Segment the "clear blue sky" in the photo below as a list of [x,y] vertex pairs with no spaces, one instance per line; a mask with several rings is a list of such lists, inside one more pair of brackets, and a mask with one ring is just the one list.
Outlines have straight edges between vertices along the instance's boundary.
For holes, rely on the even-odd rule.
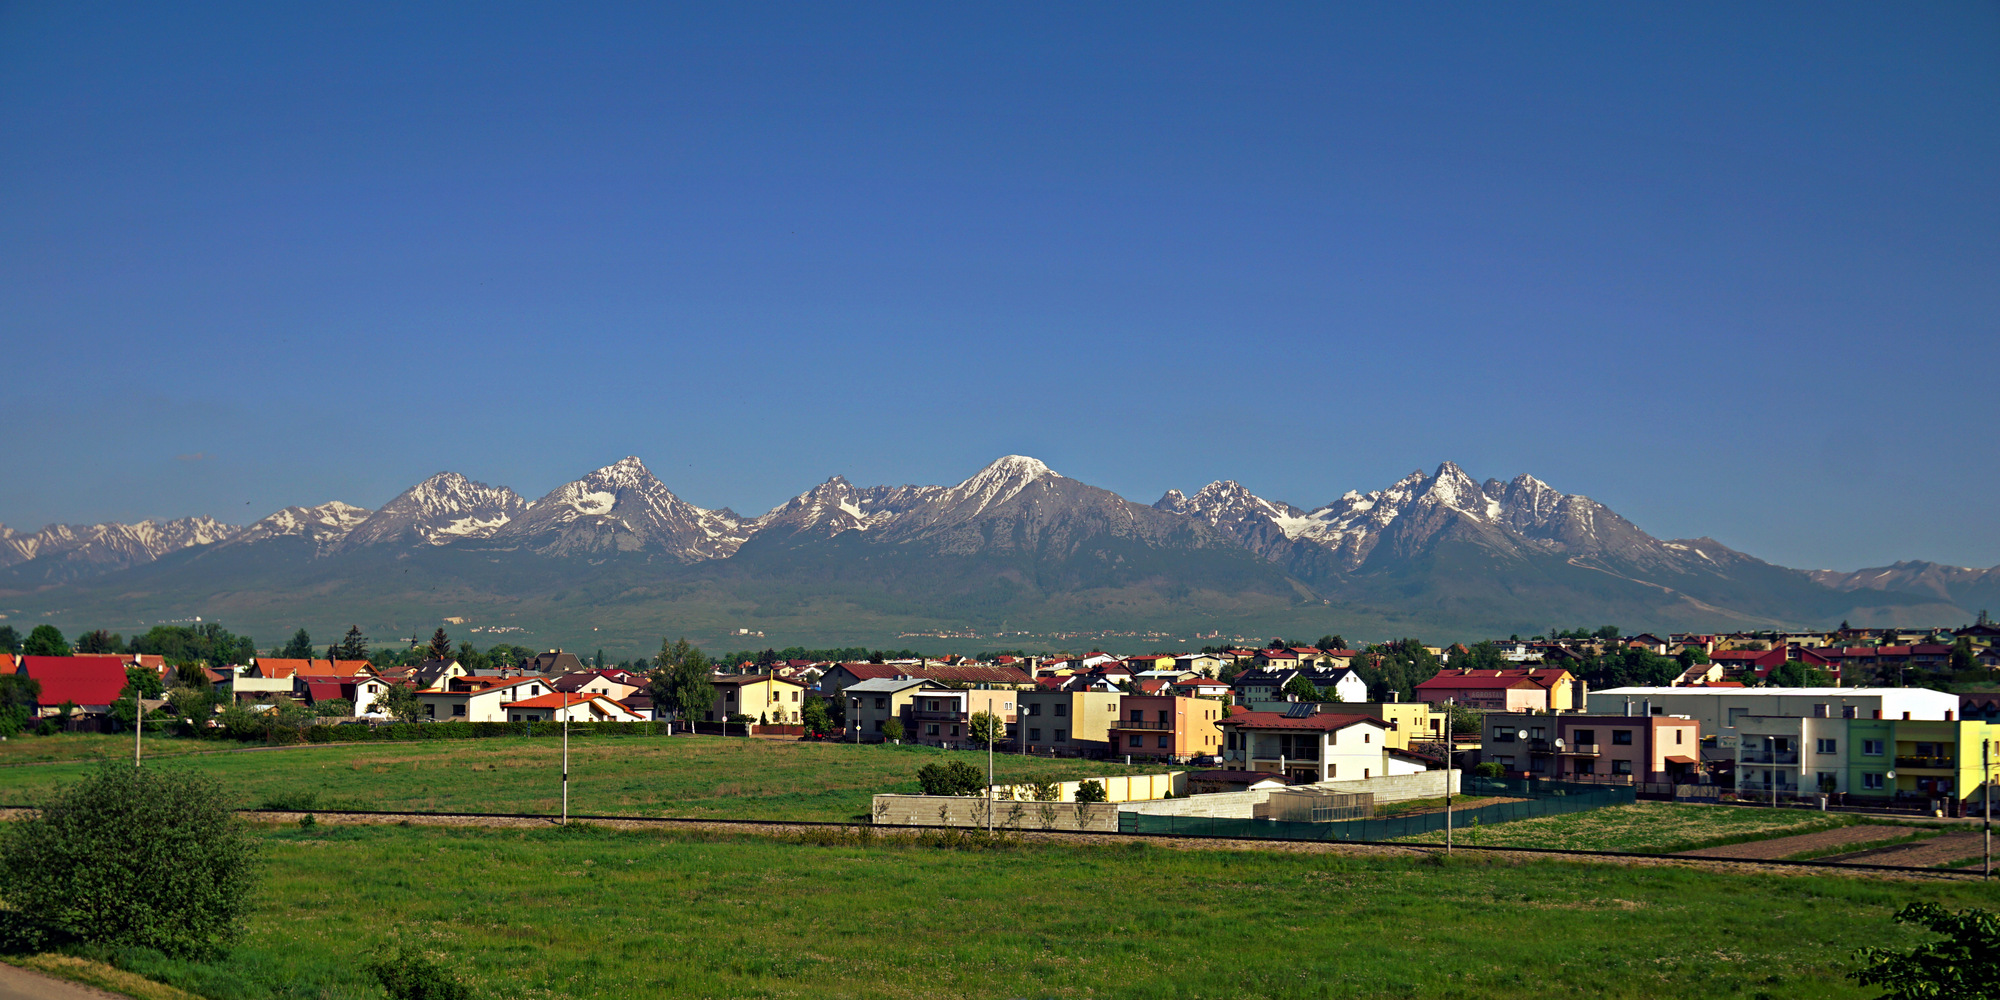
[[380,503],[433,471],[451,469],[531,496],[631,453],[692,502],[760,512],[835,472],[859,482],[955,482],[1000,453],[1021,453],[1142,502],[1223,477],[1307,508],[1451,458],[1480,478],[1525,472],[1600,499],[1662,537],[1703,534],[1784,564],[1850,568],[1902,558],[2000,564],[1995,393],[2000,329],[2000,9],[1993,4],[1163,5],[632,5],[110,5],[0,5],[0,332],[7,368],[0,520],[12,526],[208,513],[240,523],[292,502]]

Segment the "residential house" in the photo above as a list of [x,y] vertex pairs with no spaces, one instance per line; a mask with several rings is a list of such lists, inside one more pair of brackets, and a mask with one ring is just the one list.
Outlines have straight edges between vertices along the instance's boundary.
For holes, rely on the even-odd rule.
[[521,675],[534,674],[549,677],[584,671],[591,668],[574,655],[557,648],[522,660],[514,667]]
[[1213,699],[1227,704],[1231,696],[1231,686],[1218,680],[1197,677],[1192,679],[1183,680],[1172,685],[1173,693],[1184,696]]
[[553,689],[561,692],[602,695],[622,702],[625,698],[645,690],[647,682],[642,676],[622,669],[608,668],[600,670],[590,670],[573,672],[553,677],[550,682]]
[[423,706],[423,718],[433,721],[500,722],[508,721],[505,705],[549,693],[553,690],[545,677],[523,677],[512,679],[486,678],[460,678],[446,690],[418,690],[418,698]]
[[1580,710],[1587,699],[1587,684],[1561,665],[1511,668],[1459,668],[1442,670],[1431,680],[1440,681],[1440,687],[1448,687],[1447,679],[1461,677],[1488,677],[1525,679],[1544,691],[1546,699],[1545,710],[1560,712]]
[[1608,776],[1642,782],[1687,782],[1700,774],[1701,725],[1693,719],[1652,715],[1637,716],[1515,713],[1493,713],[1486,716],[1480,760],[1499,763],[1512,775],[1559,778]]
[[1978,799],[1988,771],[1981,753],[1993,755],[1993,771],[2000,771],[2000,726],[1990,722],[1949,719],[1856,718],[1847,721],[1849,772],[1846,801],[1876,799],[1886,803],[1900,801],[1926,805],[1936,800],[1956,805]]
[[1126,695],[1121,699],[1117,720],[1108,727],[1107,734],[1114,754],[1128,754],[1134,757],[1181,759],[1192,756],[1219,754],[1221,747],[1221,732],[1219,725],[1228,708],[1217,701],[1170,695]]
[[121,657],[113,655],[84,655],[62,657],[40,656],[21,656],[15,672],[39,682],[40,687],[35,714],[38,718],[60,716],[65,705],[71,706],[73,716],[105,716],[128,682],[125,663]]
[[1110,727],[1117,721],[1122,693],[1100,691],[1041,688],[1018,695],[1019,717],[1016,734],[1017,741],[1024,741],[1030,751],[1110,751]]
[[922,744],[944,746],[963,744],[971,740],[970,726],[973,715],[987,714],[999,719],[1006,726],[1012,726],[1017,720],[1016,701],[1023,693],[1001,689],[947,689],[933,686],[915,693],[904,711],[904,725],[908,739]]
[[1175,668],[1206,678],[1218,678],[1224,665],[1223,658],[1213,654],[1183,654],[1174,658]]
[[552,691],[544,694],[506,703],[502,707],[510,722],[624,722],[645,721],[643,717],[615,699],[599,693]]
[[740,674],[736,675],[712,675],[711,680],[715,692],[712,704],[705,714],[706,721],[729,721],[732,716],[743,715],[754,721],[772,724],[796,724],[800,722],[803,705],[804,687],[800,684],[764,674]]
[[309,671],[315,661],[308,659],[258,657],[249,666],[237,667],[232,687],[238,701],[265,702],[292,696],[296,687],[295,676],[303,669]]
[[[1283,774],[1293,783],[1357,780],[1389,775],[1393,766],[1386,739],[1387,727],[1381,720],[1366,715],[1296,712],[1239,712],[1221,721],[1224,741],[1221,757],[1242,770]],[[1413,765],[1400,768],[1405,774],[1422,769]]]
[[[410,676],[412,684],[420,691],[449,689],[452,681],[469,676],[471,672],[454,659],[427,659],[416,665]],[[547,683],[544,675],[535,674],[540,677]]]
[[846,685],[839,696],[850,737],[856,733],[871,737],[883,737],[885,723],[891,720],[904,720],[913,697],[920,691],[935,688],[930,681],[914,677],[891,677],[887,678],[871,678]]
[[1453,673],[1443,673],[1415,686],[1415,694],[1418,700],[1434,705],[1458,704],[1488,711],[1520,712],[1549,710],[1547,689],[1523,676],[1493,676],[1500,671],[1480,671],[1487,676],[1469,676]]
[[1319,703],[1318,712],[1328,714],[1364,715],[1382,720],[1388,729],[1384,742],[1393,750],[1409,751],[1412,741],[1441,740],[1449,731],[1449,716],[1425,703],[1417,701],[1365,702],[1349,703]]

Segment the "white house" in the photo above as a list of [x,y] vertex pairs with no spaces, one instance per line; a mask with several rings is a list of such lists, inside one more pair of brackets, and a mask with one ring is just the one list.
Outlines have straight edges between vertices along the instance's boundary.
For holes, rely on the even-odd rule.
[[626,722],[645,721],[643,717],[631,711],[617,701],[605,695],[552,692],[504,704],[502,708],[510,722],[566,721],[575,722]]
[[553,692],[549,680],[541,677],[525,677],[496,683],[476,689],[432,691],[419,691],[418,696],[424,707],[423,716],[426,720],[443,721],[499,722],[508,721],[505,705]]
[[[1295,783],[1365,779],[1391,774],[1387,725],[1379,719],[1363,715],[1315,714],[1298,717],[1278,712],[1240,712],[1219,722],[1224,734],[1224,760],[1247,771],[1270,771],[1283,773]],[[1410,769],[1406,762],[1400,762],[1396,774]]]

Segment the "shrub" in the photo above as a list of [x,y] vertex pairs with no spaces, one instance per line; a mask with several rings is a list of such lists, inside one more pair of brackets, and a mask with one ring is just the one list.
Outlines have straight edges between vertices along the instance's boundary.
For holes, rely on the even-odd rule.
[[466,986],[453,979],[446,968],[417,953],[390,951],[367,963],[364,968],[376,977],[391,1000],[468,1000],[470,992]]
[[1476,777],[1500,779],[1505,777],[1505,770],[1503,765],[1497,762],[1486,762],[1476,765],[1473,772]]
[[901,721],[894,719],[890,719],[885,722],[882,728],[882,732],[885,738],[892,740],[900,740],[905,736],[905,731]]
[[1093,780],[1081,782],[1076,795],[1076,803],[1104,803],[1107,797],[1105,789],[1101,782]]
[[2000,916],[1976,907],[1952,912],[1932,902],[1911,903],[1895,915],[1895,922],[1920,925],[1944,939],[1921,944],[1906,953],[1874,947],[1860,949],[1859,957],[1867,964],[1849,975],[1860,984],[1888,988],[1883,1000],[1914,1000],[1922,997],[1949,1000],[1990,996],[1990,985],[2000,969]]
[[978,769],[963,761],[953,760],[940,763],[926,764],[918,770],[917,777],[924,794],[943,796],[974,796],[982,794],[986,788],[985,778]]
[[38,813],[0,833],[0,869],[7,876],[7,901],[28,918],[89,943],[152,948],[177,957],[213,957],[240,932],[240,921],[250,906],[256,843],[231,815],[231,805],[216,782],[192,773],[133,768],[109,762],[78,782],[58,791]]

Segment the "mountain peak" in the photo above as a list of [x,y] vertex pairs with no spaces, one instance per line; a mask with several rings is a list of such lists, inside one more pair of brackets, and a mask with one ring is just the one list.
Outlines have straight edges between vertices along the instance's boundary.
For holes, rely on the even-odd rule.
[[613,485],[626,486],[658,481],[637,456],[628,456],[623,459],[594,471],[586,479]]
[[972,478],[977,479],[991,475],[1012,478],[1020,478],[1029,480],[1058,475],[1044,463],[1032,457],[1019,455],[1006,455],[995,460]]

